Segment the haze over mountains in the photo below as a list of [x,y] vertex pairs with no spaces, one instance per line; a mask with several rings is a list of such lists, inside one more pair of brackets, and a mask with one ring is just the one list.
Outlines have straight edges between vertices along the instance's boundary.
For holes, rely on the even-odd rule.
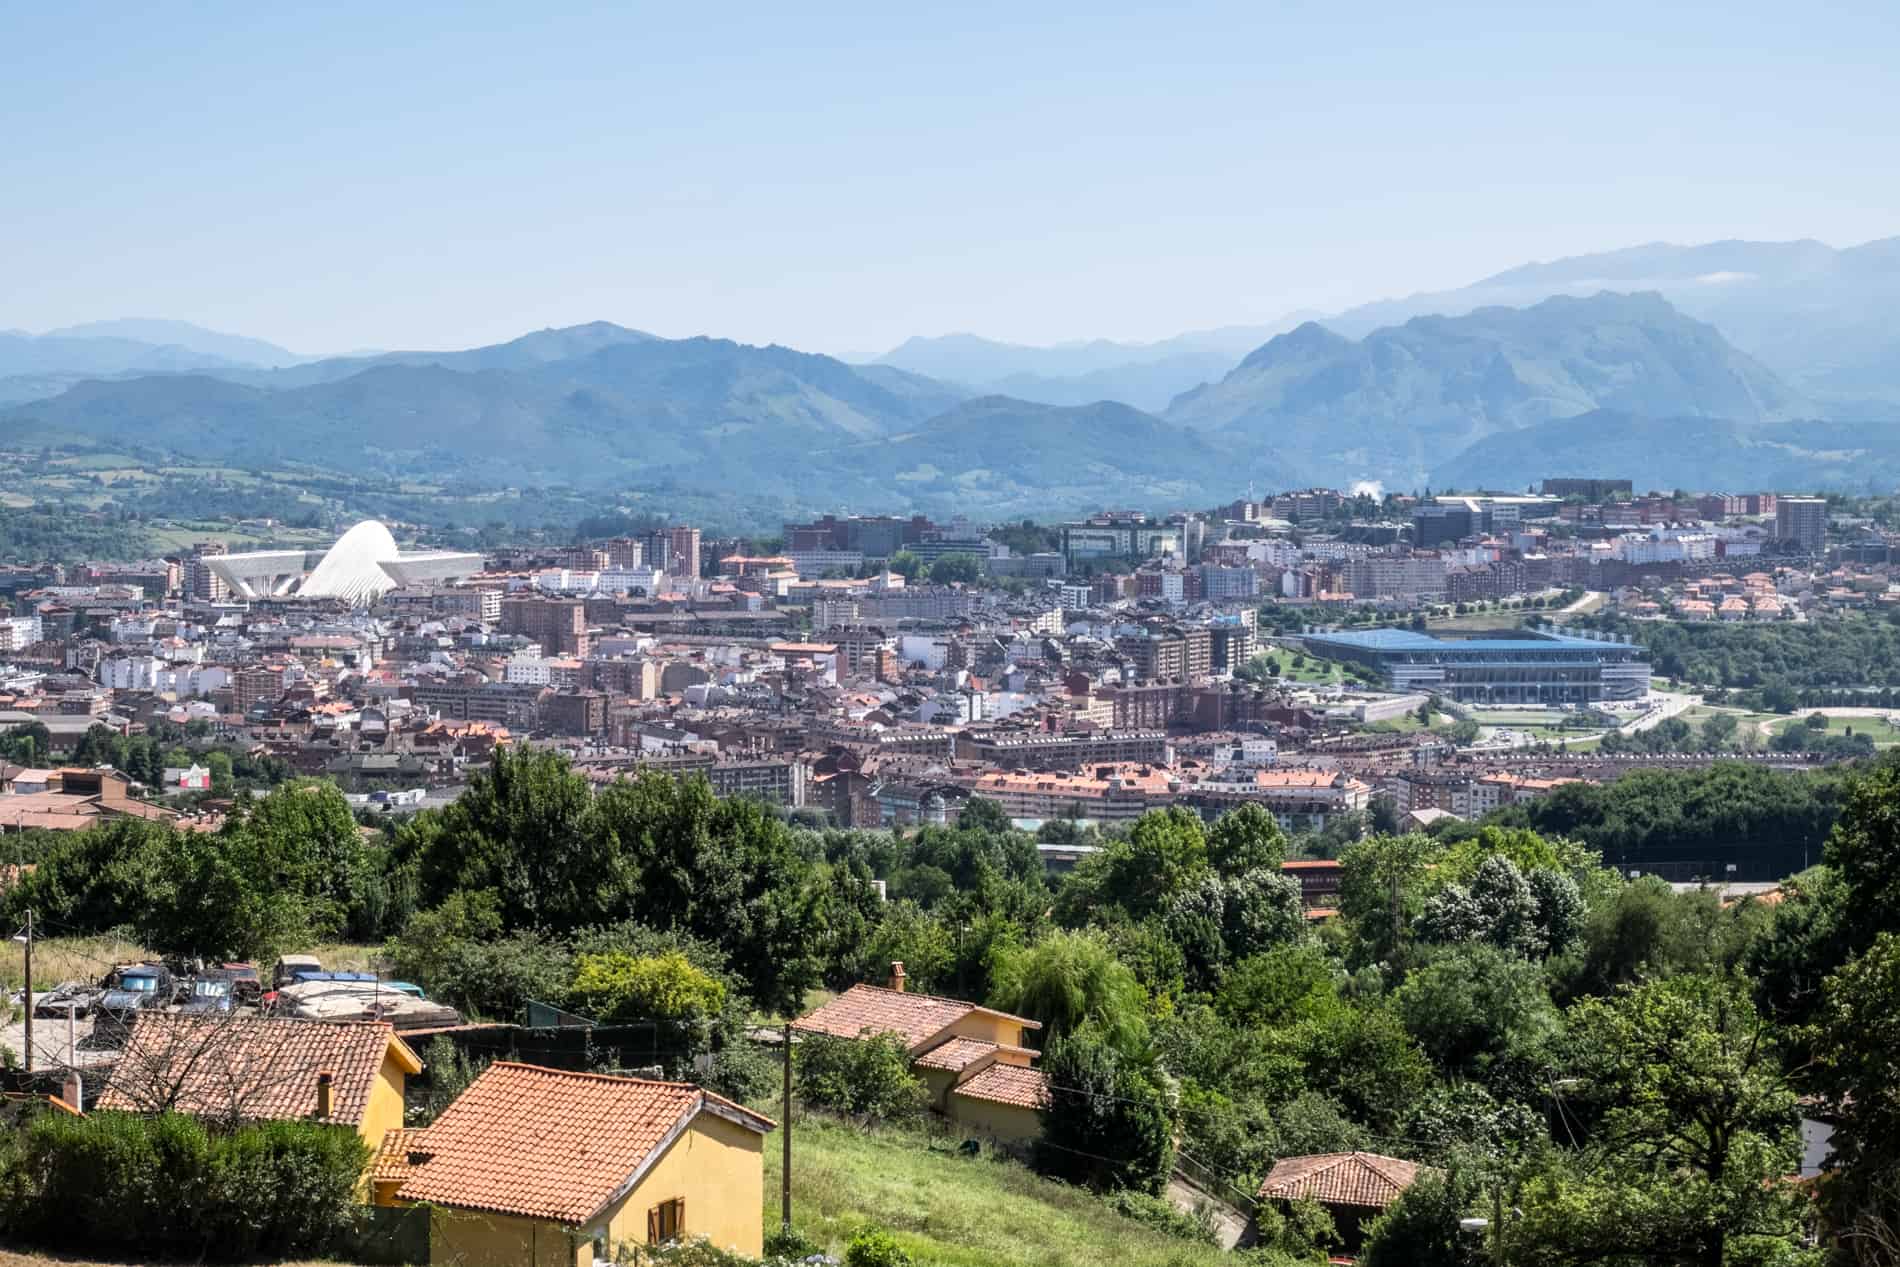
[[1815,243],[1648,247],[1514,269],[1459,291],[1369,306],[1322,321],[1207,331],[1146,345],[1093,342],[1034,349],[968,336],[910,340],[872,365],[713,338],[668,339],[605,322],[537,332],[488,348],[309,359],[266,343],[168,322],[109,322],[41,335],[0,334],[0,437],[35,443],[86,443],[241,463],[298,462],[334,469],[517,486],[559,483],[598,488],[657,484],[866,510],[912,508],[998,515],[1214,501],[1254,487],[1376,479],[1392,487],[1518,485],[1561,467],[1670,483],[1841,487],[1900,477],[1900,397],[1900,238],[1843,252]]
[[1841,250],[1812,240],[1780,243],[1727,241],[1695,246],[1655,244],[1513,268],[1457,290],[1365,305],[1325,320],[1330,327],[1353,337],[1424,314],[1459,315],[1487,305],[1519,306],[1557,294],[1593,294],[1603,290],[1658,292],[1684,313],[1713,324],[1734,345],[1776,371],[1796,389],[1836,411],[1871,405],[1888,417],[1900,401],[1900,236]]
[[1164,410],[1177,394],[1222,376],[1242,357],[1268,339],[1298,324],[1298,316],[1263,326],[1238,326],[1185,334],[1154,343],[1123,343],[1101,340],[1038,347],[998,342],[970,334],[911,338],[876,362],[955,383],[982,394],[999,394],[1052,404],[1083,404],[1110,399],[1152,411]]

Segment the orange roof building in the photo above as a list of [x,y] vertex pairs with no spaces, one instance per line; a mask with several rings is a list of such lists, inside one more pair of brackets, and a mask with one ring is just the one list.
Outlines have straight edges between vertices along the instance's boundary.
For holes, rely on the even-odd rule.
[[577,1072],[499,1061],[488,1066],[430,1127],[404,1132],[380,1154],[375,1169],[378,1185],[393,1184],[396,1203],[432,1205],[431,1258],[470,1266],[559,1263],[564,1267],[615,1257],[617,1250],[691,1237],[755,1258],[762,1252],[763,1140],[775,1122],[691,1084]]
[[1006,1144],[1023,1144],[1041,1135],[1040,1110],[1048,1101],[1046,1078],[1031,1066],[1039,1053],[1026,1044],[1027,1032],[1042,1028],[1037,1021],[958,1000],[905,991],[902,963],[893,964],[891,988],[858,984],[793,1023],[797,1033],[853,1039],[875,1034],[893,1034],[901,1041],[930,1094],[932,1107],[964,1127]]
[[1413,1162],[1363,1151],[1290,1157],[1275,1163],[1258,1190],[1259,1200],[1281,1202],[1312,1201],[1329,1210],[1348,1253],[1356,1253],[1363,1240],[1364,1228],[1403,1194],[1426,1169]]
[[277,1120],[325,1121],[355,1130],[371,1148],[379,1147],[388,1131],[402,1124],[406,1078],[422,1072],[422,1062],[385,1021],[334,1022],[241,1015],[206,1016],[145,1012],[137,1017],[97,1105],[98,1109],[148,1113],[174,1111],[208,1119],[238,1122]]

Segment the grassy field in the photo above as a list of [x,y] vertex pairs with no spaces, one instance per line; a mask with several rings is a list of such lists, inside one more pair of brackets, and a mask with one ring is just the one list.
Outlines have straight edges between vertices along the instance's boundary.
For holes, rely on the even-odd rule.
[[[922,1135],[863,1131],[853,1126],[803,1118],[793,1127],[793,1225],[839,1257],[853,1232],[870,1223],[887,1229],[917,1263],[958,1267],[1089,1267],[1112,1262],[1121,1267],[1209,1267],[1232,1260],[1216,1249],[1165,1236],[1114,1213],[1085,1191],[1045,1180],[1014,1161],[962,1157],[941,1141],[931,1149]],[[768,1230],[779,1226],[781,1140],[775,1135],[767,1140],[764,1219]],[[764,1104],[761,1109],[777,1117],[778,1107]]]
[[1488,632],[1518,629],[1529,612],[1514,610],[1472,613],[1444,618],[1427,618],[1427,631],[1433,633]]
[[[1826,734],[1831,736],[1868,735],[1877,746],[1900,744],[1900,729],[1890,724],[1884,717],[1862,715],[1858,716],[1829,716]],[[1792,728],[1805,726],[1805,714],[1779,722],[1774,727],[1775,733],[1783,733]]]
[[[109,936],[36,938],[34,949],[35,991],[47,989],[64,981],[98,981],[116,964],[147,959],[147,952],[135,942]],[[10,990],[20,988],[24,978],[24,946],[10,940],[13,930],[6,930],[9,940],[0,943],[0,980]]]
[[[35,939],[35,990],[44,990],[65,981],[99,981],[115,964],[148,960],[152,954],[134,942],[109,936],[89,937],[48,937]],[[322,943],[308,948],[308,953],[316,954],[327,969],[349,971],[372,971],[381,947],[351,943]],[[0,981],[8,989],[18,989],[24,980],[23,946],[8,939],[0,944]],[[260,968],[267,972],[271,964],[260,964]]]

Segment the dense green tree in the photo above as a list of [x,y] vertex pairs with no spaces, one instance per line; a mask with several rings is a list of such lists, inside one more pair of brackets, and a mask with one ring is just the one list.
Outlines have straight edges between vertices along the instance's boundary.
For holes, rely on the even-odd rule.
[[1443,847],[1427,836],[1413,835],[1372,837],[1352,845],[1341,854],[1341,909],[1376,955],[1393,955],[1403,946],[1409,926],[1425,900],[1425,887]]
[[999,954],[992,968],[991,1006],[1040,1022],[1044,1029],[1039,1037],[1046,1047],[1089,1024],[1098,1038],[1124,1051],[1137,1052],[1146,1046],[1146,993],[1130,969],[1118,960],[1104,937],[1097,933],[1058,931],[1031,945],[1010,948]]
[[924,568],[922,560],[909,550],[899,550],[890,558],[885,566],[888,570],[904,577],[907,582],[914,582],[923,574]]
[[1397,995],[1396,1006],[1406,1028],[1445,1076],[1489,1081],[1495,1076],[1538,1064],[1560,1029],[1558,1017],[1550,1002],[1542,971],[1534,964],[1487,943],[1451,946],[1411,973]]
[[1479,1182],[1469,1170],[1448,1172],[1422,1174],[1386,1211],[1371,1223],[1357,1260],[1364,1267],[1484,1267],[1486,1245],[1461,1229],[1459,1221],[1485,1204]]
[[1217,997],[1218,1011],[1231,1022],[1245,1026],[1284,1026],[1319,1018],[1340,1006],[1336,970],[1325,953],[1316,944],[1298,943],[1275,946],[1238,962],[1224,979]]
[[1050,1085],[1050,1101],[1042,1113],[1042,1133],[1034,1145],[1035,1165],[1044,1173],[1100,1189],[1128,1188],[1157,1194],[1170,1171],[1176,1118],[1168,1094],[1147,1063],[1086,1026],[1050,1044],[1040,1064]]
[[929,568],[929,579],[932,584],[943,585],[956,583],[971,585],[976,583],[981,579],[983,571],[982,559],[970,554],[950,554],[935,560]]
[[921,1118],[928,1105],[928,1090],[913,1071],[902,1038],[885,1032],[849,1039],[820,1034],[805,1034],[794,1051],[797,1093],[806,1102],[856,1117],[884,1121],[907,1121]]
[[1249,803],[1224,813],[1206,830],[1206,850],[1208,862],[1223,876],[1236,876],[1260,870],[1278,870],[1286,855],[1285,836],[1273,814],[1263,806]]
[[1795,1098],[1781,1067],[1770,1024],[1754,1010],[1743,982],[1706,976],[1684,976],[1635,988],[1610,999],[1585,999],[1571,1011],[1572,1099],[1587,1130],[1586,1146],[1574,1161],[1546,1168],[1526,1190],[1524,1227],[1511,1235],[1512,1254],[1535,1263],[1676,1262],[1725,1267],[1735,1249],[1761,1237],[1787,1245],[1799,1229],[1806,1196],[1777,1180],[1791,1172],[1797,1159]]

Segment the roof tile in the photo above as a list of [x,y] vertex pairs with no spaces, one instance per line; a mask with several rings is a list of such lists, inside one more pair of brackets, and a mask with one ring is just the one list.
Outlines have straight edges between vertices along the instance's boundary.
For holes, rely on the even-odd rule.
[[168,1108],[202,1117],[231,1117],[246,1121],[313,1118],[316,1112],[318,1074],[329,1071],[333,1075],[331,1122],[360,1126],[381,1064],[393,1046],[416,1069],[421,1063],[397,1036],[388,1021],[340,1022],[243,1016],[202,1017],[147,1012],[137,1017],[97,1107],[148,1113]]
[[952,1090],[953,1095],[1016,1107],[1042,1109],[1049,1101],[1047,1080],[1042,1071],[1001,1063],[991,1065]]
[[1321,1203],[1383,1209],[1393,1203],[1414,1181],[1422,1169],[1417,1163],[1365,1152],[1350,1152],[1284,1158],[1273,1166],[1257,1193],[1262,1199],[1311,1200]]
[[426,1159],[415,1163],[398,1194],[401,1198],[549,1220],[572,1226],[585,1224],[605,1207],[663,1141],[710,1104],[742,1117],[762,1133],[776,1124],[694,1085],[560,1070],[509,1062],[494,1062],[427,1128]]
[[860,984],[854,986],[794,1023],[796,1029],[811,1033],[821,1033],[843,1038],[858,1038],[866,1032],[897,1034],[908,1048],[926,1040],[974,1010],[974,1005],[960,1001]]

